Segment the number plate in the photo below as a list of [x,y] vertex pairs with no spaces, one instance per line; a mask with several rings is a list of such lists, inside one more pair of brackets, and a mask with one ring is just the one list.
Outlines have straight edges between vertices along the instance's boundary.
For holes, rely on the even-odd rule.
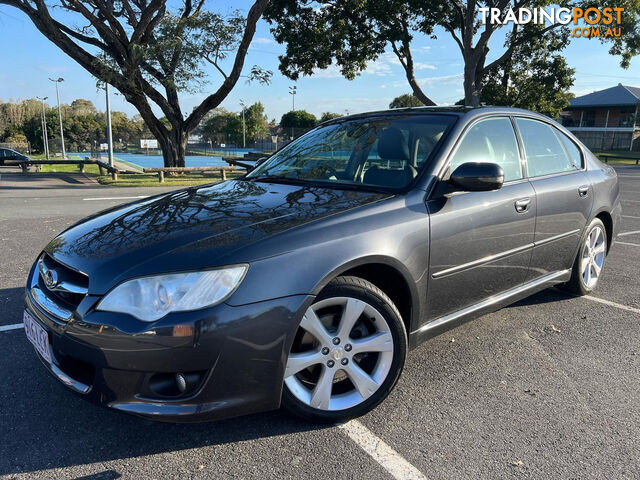
[[50,351],[49,341],[47,332],[32,316],[29,312],[25,310],[23,316],[23,320],[26,336],[40,354],[48,363],[52,362]]

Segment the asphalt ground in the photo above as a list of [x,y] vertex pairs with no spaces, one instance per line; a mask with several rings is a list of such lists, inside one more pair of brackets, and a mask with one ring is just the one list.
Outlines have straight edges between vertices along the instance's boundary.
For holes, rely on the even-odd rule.
[[1,329],[22,322],[23,288],[29,267],[48,240],[66,226],[100,209],[162,191],[158,188],[138,189],[103,187],[77,176],[21,176],[0,168],[0,459],[0,477],[113,479],[118,478],[378,478],[640,478],[640,192],[640,168],[617,168],[623,193],[622,235],[611,249],[600,284],[592,299],[573,297],[551,288],[514,305],[468,323],[423,344],[410,353],[401,380],[389,398],[373,412],[342,427],[320,427],[302,422],[279,411],[213,423],[192,425],[161,424],[121,414],[84,402],[49,376],[36,357],[21,328]]

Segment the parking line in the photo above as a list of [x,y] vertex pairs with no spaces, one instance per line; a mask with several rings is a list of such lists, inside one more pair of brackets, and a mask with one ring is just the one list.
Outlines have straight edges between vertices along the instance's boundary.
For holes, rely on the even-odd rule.
[[640,217],[638,216],[632,216],[626,215],[622,215],[623,218],[627,218],[640,219]]
[[94,201],[113,200],[136,199],[147,198],[148,196],[144,195],[146,196],[132,196],[110,197],[95,197],[83,198],[83,201]]
[[633,312],[639,314],[640,314],[640,309],[635,308],[620,304],[611,301],[596,297],[590,296],[584,296],[580,298],[582,298],[614,307],[627,311]]
[[18,323],[20,324],[15,324],[0,326],[0,332],[3,331],[7,331],[16,329],[23,328],[23,323]]
[[628,242],[624,242],[618,241],[616,239],[615,244],[627,245],[632,246],[639,246],[640,248],[640,244],[632,243]]
[[618,236],[623,236],[634,235],[640,233],[640,230],[635,230],[637,231],[632,231],[620,233],[619,232]]
[[623,199],[620,201],[624,202],[635,203],[640,203],[640,200],[632,200]]
[[361,448],[377,462],[381,466],[395,478],[399,480],[411,479],[422,480],[426,480],[426,477],[391,447],[367,428],[360,421],[352,420],[344,424],[337,426],[342,430]]

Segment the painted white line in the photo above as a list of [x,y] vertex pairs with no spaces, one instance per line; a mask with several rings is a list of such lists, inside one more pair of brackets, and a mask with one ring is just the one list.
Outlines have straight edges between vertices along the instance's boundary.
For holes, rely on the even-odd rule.
[[640,175],[617,175],[619,179],[620,178],[635,178],[640,179]]
[[623,218],[627,218],[640,219],[640,217],[636,216],[622,215]]
[[640,247],[640,244],[633,243],[627,242],[623,242],[615,240],[614,244],[618,244],[632,246],[636,246]]
[[639,234],[640,232],[640,230],[635,230],[637,231],[632,231],[620,233],[619,232],[618,236],[625,236]]
[[619,309],[636,313],[640,315],[640,309],[631,307],[600,298],[591,296],[584,296],[580,298],[582,298],[614,307]]
[[143,196],[133,196],[111,197],[95,197],[83,198],[84,201],[94,201],[115,200],[136,199],[146,198],[149,197],[145,195]]
[[621,199],[622,202],[636,203],[640,203],[640,200],[633,200]]
[[352,420],[339,426],[351,439],[380,465],[395,478],[399,480],[409,479],[426,480],[426,477],[391,447],[367,428],[360,421]]
[[23,328],[23,323],[17,323],[19,324],[15,324],[0,326],[0,332],[3,331],[15,330],[16,329]]

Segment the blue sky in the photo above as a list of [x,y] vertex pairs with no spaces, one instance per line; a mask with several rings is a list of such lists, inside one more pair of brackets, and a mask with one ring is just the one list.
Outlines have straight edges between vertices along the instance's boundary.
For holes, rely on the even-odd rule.
[[[37,96],[49,96],[49,103],[55,104],[55,87],[48,77],[62,77],[66,80],[61,85],[61,101],[68,103],[77,98],[85,98],[93,101],[99,109],[104,109],[104,93],[96,90],[94,79],[37,31],[25,15],[15,9],[0,4],[0,57],[4,68],[0,70],[0,100],[31,98]],[[410,92],[403,70],[390,51],[370,65],[361,76],[352,81],[344,80],[334,67],[310,77],[304,77],[297,82],[296,109],[305,109],[317,115],[325,111],[353,113],[386,108],[391,100],[397,95]],[[278,55],[284,52],[284,48],[273,40],[267,23],[261,20],[245,63],[246,72],[254,63],[275,72],[269,86],[240,82],[221,106],[234,111],[240,111],[239,101],[243,100],[248,104],[258,101],[263,102],[268,117],[279,119],[283,113],[291,109],[291,97],[288,93],[288,87],[295,84],[278,72]],[[414,55],[417,65],[416,76],[427,94],[439,104],[450,104],[462,98],[462,61],[458,48],[444,31],[439,31],[437,40],[417,37],[413,45]],[[565,52],[568,62],[577,71],[573,93],[579,95],[621,83],[640,87],[640,58],[634,59],[628,71],[619,67],[619,58],[608,55],[608,47],[595,40],[576,38]],[[210,84],[197,94],[186,94],[182,96],[183,111],[188,112],[219,84],[221,78],[212,72]],[[236,8],[247,9],[251,2],[213,2],[210,8],[224,12]],[[116,94],[112,99],[112,109],[134,114],[137,110]],[[503,42],[500,34],[493,39],[489,60],[498,56]]]

